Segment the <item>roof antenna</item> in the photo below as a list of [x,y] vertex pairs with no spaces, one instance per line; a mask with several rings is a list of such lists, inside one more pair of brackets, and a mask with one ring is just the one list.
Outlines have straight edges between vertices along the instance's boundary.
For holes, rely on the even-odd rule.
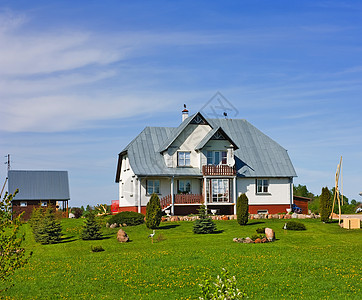
[[11,165],[10,154],[6,155],[8,156],[4,156],[7,157],[7,162],[3,163],[6,164],[7,164],[7,170],[10,171],[11,167]]

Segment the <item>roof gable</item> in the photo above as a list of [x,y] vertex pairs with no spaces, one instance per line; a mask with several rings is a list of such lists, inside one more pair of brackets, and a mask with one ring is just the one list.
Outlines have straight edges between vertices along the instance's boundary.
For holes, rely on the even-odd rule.
[[213,127],[207,120],[200,112],[197,112],[182,122],[179,127],[177,127],[173,133],[161,146],[158,150],[161,153],[167,150],[172,144],[180,135],[185,129],[189,124],[202,125],[209,125],[212,129]]
[[235,142],[230,138],[220,126],[218,126],[209,132],[200,142],[195,148],[195,150],[200,150],[211,140],[228,140],[234,148],[234,150],[237,150],[239,148]]

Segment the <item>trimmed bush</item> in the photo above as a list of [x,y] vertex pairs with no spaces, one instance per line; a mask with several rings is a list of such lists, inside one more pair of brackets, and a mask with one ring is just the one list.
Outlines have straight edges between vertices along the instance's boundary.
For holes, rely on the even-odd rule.
[[328,222],[332,211],[332,201],[331,194],[328,188],[329,187],[326,187],[322,188],[322,193],[320,197],[320,207],[319,209],[322,223],[323,222]]
[[265,234],[255,234],[251,236],[251,239],[254,241],[259,238],[260,239],[261,239],[265,238]]
[[115,224],[115,222],[118,226],[121,225],[125,224],[128,226],[134,226],[139,225],[144,223],[144,219],[145,217],[143,214],[131,211],[125,211],[117,214],[111,217],[108,221],[109,224]]
[[240,225],[246,225],[248,221],[248,199],[245,193],[243,193],[238,197],[236,206],[237,220]]
[[158,228],[161,221],[162,215],[162,209],[160,204],[160,200],[157,194],[153,193],[155,194],[152,194],[150,199],[148,203],[147,202],[146,213],[146,218],[145,223],[146,221],[146,227],[152,229]]
[[306,230],[306,228],[304,224],[296,221],[288,221],[286,224],[286,229],[289,230],[294,230],[299,231]]
[[102,246],[91,246],[91,251],[94,252],[100,252],[105,251]]
[[94,213],[91,212],[87,215],[86,220],[81,233],[81,238],[84,240],[94,240],[101,239],[102,237],[101,231],[101,227],[99,223],[97,221]]
[[208,234],[212,233],[216,231],[216,226],[212,219],[208,216],[206,208],[203,204],[199,209],[199,215],[198,213],[199,219],[195,220],[193,227],[193,232],[196,234]]

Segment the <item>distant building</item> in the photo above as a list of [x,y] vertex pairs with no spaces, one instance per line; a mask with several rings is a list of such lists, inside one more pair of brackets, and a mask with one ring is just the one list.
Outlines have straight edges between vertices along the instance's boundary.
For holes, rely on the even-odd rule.
[[28,220],[34,208],[41,206],[45,207],[49,205],[57,207],[60,202],[62,202],[62,208],[68,208],[68,202],[70,198],[69,190],[68,171],[40,171],[18,170],[10,170],[8,173],[8,191],[12,194],[17,188],[19,191],[12,202],[13,212],[17,215],[24,212],[23,219]]
[[274,213],[285,212],[293,205],[293,178],[297,175],[286,150],[245,120],[239,119],[210,119],[198,112],[190,117],[186,108],[182,113],[182,122],[177,128],[165,127],[147,127],[119,153],[116,181],[119,185],[119,200],[112,203],[112,212],[123,211],[136,211],[144,213],[151,194],[156,193],[161,199],[161,205],[164,210],[177,215],[186,215],[192,213],[196,213],[199,206],[204,203],[209,210],[213,210],[221,214],[235,214],[235,206],[238,196],[245,192],[249,200],[249,213]]

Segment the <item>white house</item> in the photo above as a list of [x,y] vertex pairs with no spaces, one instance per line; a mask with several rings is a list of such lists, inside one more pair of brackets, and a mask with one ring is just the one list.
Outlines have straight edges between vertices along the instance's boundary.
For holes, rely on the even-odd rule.
[[119,194],[118,211],[133,211],[145,213],[146,206],[152,193],[158,193],[163,209],[169,210],[171,214],[180,215],[195,213],[200,204],[205,204],[209,210],[213,209],[222,214],[235,214],[237,197],[242,193],[246,193],[249,200],[249,213],[263,212],[274,213],[284,212],[291,207],[293,200],[293,179],[296,173],[286,150],[245,120],[241,119],[208,119],[199,112],[189,116],[186,108],[182,113],[182,122],[177,128],[169,127],[147,127],[119,153],[116,180],[119,185]]

